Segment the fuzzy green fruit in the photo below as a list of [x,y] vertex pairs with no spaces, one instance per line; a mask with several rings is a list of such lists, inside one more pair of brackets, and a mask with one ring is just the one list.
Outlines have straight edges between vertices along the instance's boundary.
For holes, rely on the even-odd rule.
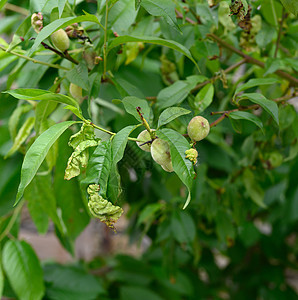
[[199,141],[203,139],[209,134],[210,128],[208,120],[200,116],[197,116],[193,118],[192,119],[189,123],[187,129],[188,134],[192,141]]
[[72,83],[70,83],[69,90],[69,91],[71,95],[74,99],[81,100],[83,99],[82,92],[82,88]]
[[60,51],[64,53],[69,47],[70,46],[70,42],[67,34],[63,29],[59,29],[51,35],[51,40],[54,46]]
[[[138,136],[137,139],[143,142],[136,142],[140,149],[144,150],[142,151],[150,152],[151,146],[151,144],[150,143],[143,145],[141,144],[144,144],[146,142],[151,141],[151,137],[148,131],[147,130],[143,130]],[[143,146],[140,146],[141,145]]]
[[168,142],[165,141],[161,139],[157,138],[152,142],[151,149],[151,153],[153,160],[162,166],[164,170],[165,170],[172,173],[173,169],[170,152],[170,148]]

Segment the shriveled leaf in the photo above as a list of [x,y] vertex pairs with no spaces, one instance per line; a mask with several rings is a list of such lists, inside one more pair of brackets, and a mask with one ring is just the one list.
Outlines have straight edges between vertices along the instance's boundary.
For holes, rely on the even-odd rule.
[[130,97],[125,97],[122,101],[123,104],[125,109],[128,113],[132,115],[139,121],[141,121],[141,119],[137,111],[137,107],[139,107],[141,108],[141,112],[146,120],[148,121],[150,117],[151,109],[147,101],[136,97],[134,97],[128,96]]
[[68,105],[74,106],[80,110],[79,105],[74,99],[68,96],[60,94],[53,93],[49,91],[45,90],[35,89],[14,89],[16,90],[11,90],[4,92],[9,94],[18,99],[27,100],[48,100],[54,101]]
[[40,166],[47,154],[50,148],[53,144],[66,129],[72,125],[79,122],[73,121],[68,121],[59,123],[51,127],[40,135],[35,141],[29,149],[26,154],[22,165],[21,174],[21,181],[18,190],[15,205],[20,201],[23,195],[25,189],[32,180]]
[[245,93],[244,95],[243,93],[239,99],[239,101],[240,101],[244,99],[248,99],[252,102],[258,104],[266,111],[270,114],[278,126],[279,124],[278,111],[278,107],[276,103],[274,101],[266,99],[262,94],[254,93]]
[[251,79],[246,83],[238,87],[235,92],[235,95],[242,91],[243,91],[252,87],[260,86],[265,85],[271,85],[279,82],[281,81],[275,78],[253,78],[255,79]]
[[30,300],[34,299],[37,300],[42,299],[45,291],[43,280],[43,273],[38,259],[35,253],[29,244],[24,241],[13,240],[9,240],[5,245],[3,251],[3,265],[5,272],[14,291],[17,295],[20,300]]
[[9,157],[17,151],[26,140],[30,134],[34,125],[35,119],[35,117],[29,117],[20,129],[17,135],[14,140],[14,144],[13,145],[6,155],[5,158],[7,158]]
[[108,226],[112,228],[113,228],[115,222],[119,219],[123,212],[123,210],[121,207],[113,205],[113,204],[98,194],[98,192],[100,189],[99,185],[95,184],[89,186],[87,191],[89,195],[89,200],[88,204],[90,211],[94,217],[98,218],[101,222],[103,222]]
[[165,40],[160,38],[148,36],[120,36],[115,39],[109,44],[108,48],[108,52],[115,47],[120,46],[118,45],[124,44],[128,42],[141,42],[155,44],[168,47],[181,53],[190,59],[196,66],[198,68],[196,61],[194,59],[188,49],[184,46],[175,41],[169,40]]
[[71,136],[68,144],[75,150],[81,142],[88,140],[95,140],[94,127],[89,124],[85,123],[83,123],[81,127],[80,131],[79,131]]
[[183,115],[189,114],[190,112],[189,110],[179,107],[171,107],[166,109],[160,114],[158,122],[158,128],[166,124],[179,117]]
[[172,129],[164,128],[166,129],[161,129],[157,131],[157,136],[162,139],[167,141],[170,145],[170,149],[172,162],[173,166],[175,172],[188,189],[188,196],[185,204],[183,208],[184,210],[189,203],[191,198],[190,192],[193,182],[195,175],[195,173],[193,169],[193,165],[190,160],[186,159],[185,151],[190,148],[188,141],[179,133]]
[[66,167],[64,179],[70,180],[70,179],[79,175],[80,173],[80,167],[86,168],[86,167],[88,163],[89,155],[88,148],[97,146],[99,141],[95,140],[85,140],[87,141],[82,141],[75,149],[75,150],[70,157],[68,161],[67,167]]
[[195,105],[196,107],[199,111],[201,113],[208,107],[210,106],[213,100],[214,92],[214,88],[213,84],[209,83],[201,89],[198,93],[195,98]]
[[242,111],[236,111],[234,112],[229,113],[229,118],[231,118],[235,120],[240,120],[242,119],[247,120],[252,122],[262,130],[263,133],[263,125],[260,119],[256,116],[251,113],[246,112]]

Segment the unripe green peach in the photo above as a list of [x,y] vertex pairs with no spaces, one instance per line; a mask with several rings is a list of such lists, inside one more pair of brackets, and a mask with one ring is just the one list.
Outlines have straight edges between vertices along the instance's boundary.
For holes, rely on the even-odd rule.
[[161,165],[161,166],[165,171],[169,172],[173,172],[174,171],[171,159],[168,163]]
[[59,29],[51,35],[51,40],[53,44],[59,51],[64,52],[69,48],[70,42],[67,34],[63,29]]
[[195,116],[197,117],[192,118],[188,125],[187,130],[189,137],[194,141],[199,141],[203,139],[209,134],[210,128],[208,120],[200,116]]
[[72,97],[78,100],[82,100],[83,99],[82,92],[82,88],[72,83],[71,84],[70,82],[69,91]]
[[161,139],[157,138],[152,142],[151,149],[151,153],[153,160],[162,166],[166,169],[170,170],[172,169],[172,165],[170,152],[170,148],[169,143]]
[[[151,141],[151,137],[148,131],[147,130],[143,130],[138,136],[137,139],[143,142],[136,142],[140,149],[144,150],[142,151],[150,152],[151,146],[151,144],[150,143],[144,144],[146,142]],[[142,145],[143,144],[145,145]],[[141,145],[143,146],[140,146]]]

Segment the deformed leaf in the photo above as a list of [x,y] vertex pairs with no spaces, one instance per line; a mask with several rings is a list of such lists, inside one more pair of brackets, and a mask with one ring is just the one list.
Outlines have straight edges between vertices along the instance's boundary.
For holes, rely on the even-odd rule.
[[82,141],[75,149],[75,150],[70,157],[68,161],[66,171],[65,169],[65,174],[64,179],[70,180],[70,179],[79,175],[80,173],[80,167],[86,168],[86,167],[88,163],[89,155],[88,148],[97,146],[98,145],[98,141],[94,140],[85,140],[87,141]]
[[166,124],[179,117],[183,115],[189,114],[190,112],[189,110],[179,107],[170,107],[166,109],[160,114],[158,122],[158,128]]
[[34,125],[35,119],[35,117],[29,117],[20,129],[17,135],[14,140],[14,144],[13,145],[6,155],[5,158],[7,158],[9,157],[17,151],[20,147],[26,140],[30,134]]
[[18,204],[22,197],[25,189],[32,180],[40,166],[47,154],[50,148],[53,144],[67,128],[74,124],[79,122],[73,121],[68,121],[56,124],[41,134],[35,141],[29,149],[26,154],[22,165],[21,174],[21,181],[18,190],[16,200],[14,205]]
[[91,185],[90,184],[87,190],[87,191],[89,195],[89,199],[88,206],[93,216],[97,218],[111,228],[114,228],[114,223],[119,219],[123,212],[123,210],[121,207],[113,205],[113,204],[98,194],[98,192],[100,189],[99,185],[95,184]]
[[69,142],[68,144],[75,150],[80,143],[86,140],[95,140],[94,127],[89,124],[85,123],[83,123],[79,132],[76,133],[70,137]]
[[246,94],[242,94],[239,100],[240,101],[244,99],[248,99],[252,102],[258,104],[271,115],[276,124],[279,125],[278,111],[278,107],[276,103],[274,101],[266,99],[262,94],[254,93],[244,93]]

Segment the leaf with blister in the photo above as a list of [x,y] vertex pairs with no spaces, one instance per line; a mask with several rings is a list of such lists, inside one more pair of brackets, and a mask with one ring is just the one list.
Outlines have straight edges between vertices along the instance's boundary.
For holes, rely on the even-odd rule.
[[15,137],[13,146],[10,149],[4,158],[8,158],[9,157],[17,151],[26,140],[30,134],[33,128],[35,120],[35,117],[29,117],[22,126],[19,131],[16,137]]
[[170,107],[166,109],[160,114],[158,122],[158,128],[166,124],[183,115],[189,114],[190,112],[189,110],[179,107]]
[[88,148],[97,146],[99,141],[95,140],[85,140],[87,141],[82,141],[75,149],[75,150],[70,157],[68,161],[65,173],[64,179],[69,180],[74,177],[78,176],[80,173],[80,167],[86,168],[88,163],[89,155]]
[[110,140],[100,143],[96,148],[90,158],[87,168],[86,173],[86,177],[81,183],[83,190],[90,184],[98,184],[100,187],[100,193],[104,198],[106,195],[107,187],[110,171],[112,167],[112,157],[111,144]]
[[6,242],[3,250],[2,259],[3,265],[5,272],[14,291],[20,300],[40,300],[44,295],[45,289],[43,281],[43,272],[38,259],[34,251],[31,246],[24,241],[10,240]]
[[21,174],[21,181],[18,190],[14,206],[18,204],[22,197],[25,189],[32,180],[38,170],[40,166],[47,154],[50,148],[53,144],[67,128],[74,124],[80,122],[74,121],[68,121],[56,124],[41,134],[35,141],[29,149],[26,154],[22,165]]
[[23,105],[19,106],[15,109],[10,117],[8,122],[8,126],[11,138],[14,140],[17,134],[17,129],[19,121],[22,115],[30,111],[33,107],[32,105],[28,104],[27,105]]
[[83,123],[81,127],[80,131],[79,131],[70,137],[68,144],[70,146],[75,150],[80,143],[86,140],[95,140],[94,127],[87,123]]
[[134,116],[138,121],[142,122],[142,121],[136,109],[138,107],[142,108],[141,109],[141,113],[142,113],[144,118],[148,121],[150,119],[151,109],[147,101],[136,97],[130,96],[129,97],[125,97],[122,101],[123,104],[126,111],[130,114]]
[[274,101],[266,99],[262,94],[254,93],[245,93],[241,95],[238,101],[239,102],[244,99],[249,99],[250,101],[259,105],[272,116],[273,120],[275,121],[278,126],[279,124],[278,111],[278,107],[276,103]]
[[80,108],[78,102],[72,98],[68,96],[51,92],[46,90],[36,89],[14,89],[16,90],[11,90],[3,92],[3,93],[7,93],[18,99],[25,100],[32,100],[36,101],[41,100],[49,100],[54,101],[68,105],[74,106],[80,110]]
[[95,184],[91,184],[93,185],[89,185],[87,191],[89,195],[89,199],[88,206],[92,215],[97,218],[102,222],[103,222],[108,226],[112,228],[114,228],[114,223],[119,219],[123,212],[123,210],[121,207],[113,205],[113,204],[98,194],[98,192],[100,189],[99,185]]
[[264,134],[263,128],[263,124],[261,120],[256,116],[251,113],[246,112],[242,111],[236,111],[228,114],[228,117],[235,120],[240,120],[242,119],[247,120],[252,122],[261,129]]
[[213,84],[209,83],[199,91],[195,98],[195,105],[196,107],[199,111],[199,113],[202,113],[206,108],[210,106],[213,100],[214,92],[214,88]]
[[160,138],[167,141],[170,146],[171,158],[173,166],[175,172],[188,189],[188,196],[183,208],[184,209],[187,207],[191,199],[190,191],[192,186],[195,175],[192,162],[185,157],[185,151],[190,148],[189,142],[179,133],[172,129],[164,128],[166,129],[161,129],[156,132],[156,135]]

